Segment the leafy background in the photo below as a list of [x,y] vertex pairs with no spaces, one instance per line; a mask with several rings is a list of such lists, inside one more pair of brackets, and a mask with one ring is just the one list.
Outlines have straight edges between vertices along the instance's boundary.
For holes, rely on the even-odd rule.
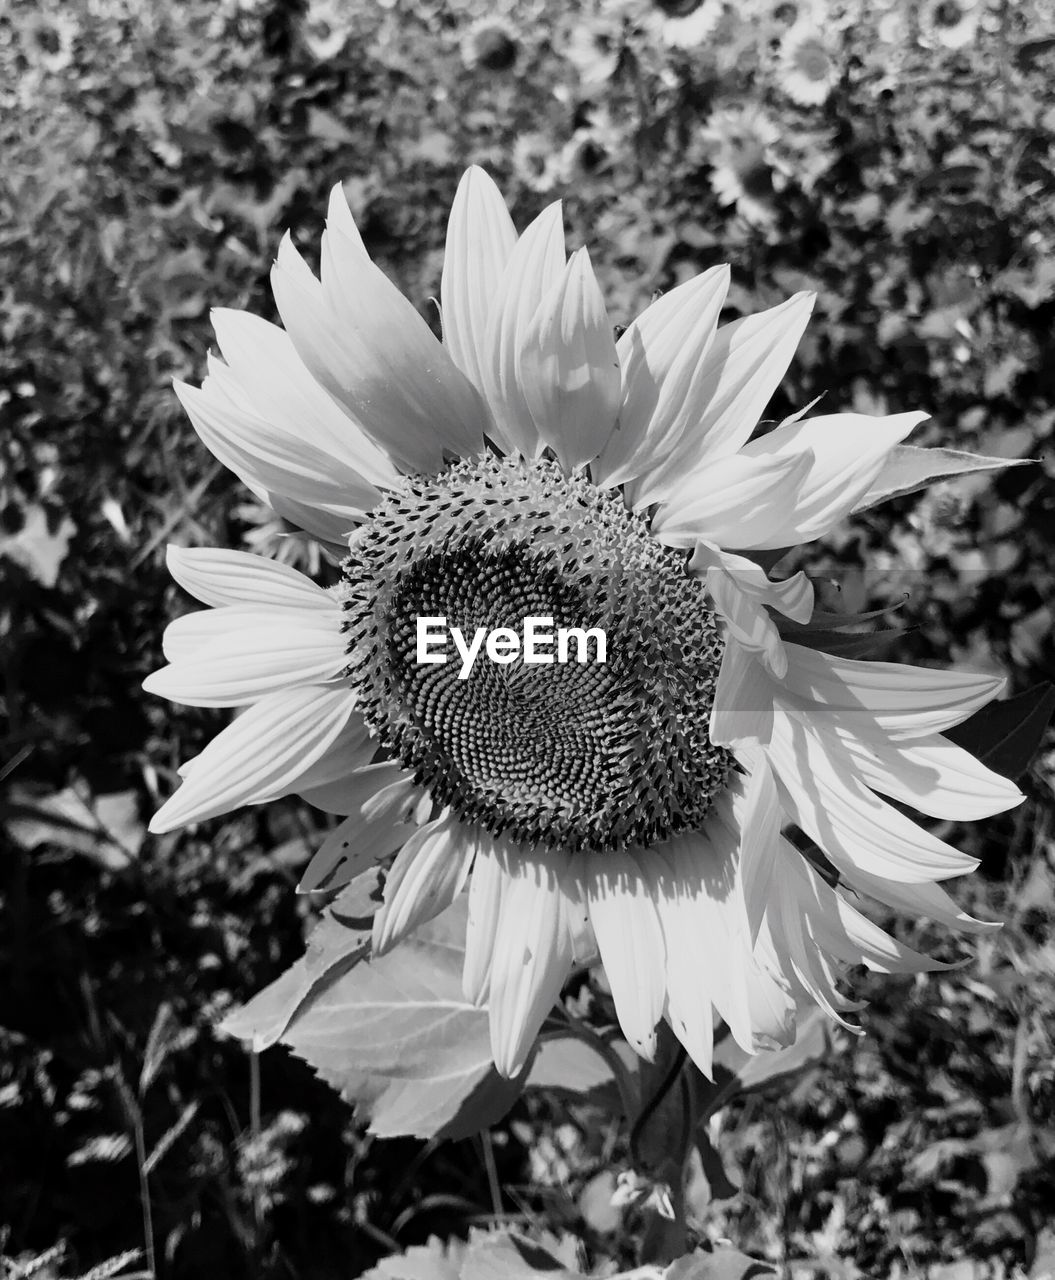
[[[589,243],[614,319],[625,324],[651,295],[721,260],[734,264],[729,316],[770,305],[802,287],[819,291],[816,316],[768,416],[779,417],[823,393],[828,408],[931,411],[916,440],[1039,462],[946,484],[875,510],[804,556],[827,602],[852,610],[906,599],[896,657],[1006,671],[1016,692],[1052,674],[1055,370],[1048,348],[1055,315],[1055,13],[1049,0],[937,3],[859,0],[818,10],[821,67],[833,71],[827,99],[809,105],[787,62],[805,3],[614,0],[181,1],[11,0],[0,12],[0,611],[5,711],[0,1016],[0,1266],[10,1276],[100,1274],[140,1265],[147,1237],[158,1276],[352,1277],[395,1252],[497,1223],[558,1233],[566,1265],[603,1270],[632,1264],[644,1219],[634,1196],[610,1203],[629,1152],[604,1091],[528,1091],[489,1135],[448,1142],[374,1138],[300,1060],[279,1049],[254,1058],[214,1024],[297,959],[318,909],[292,891],[322,832],[320,816],[287,802],[159,839],[145,837],[145,819],[221,721],[218,713],[174,708],[140,693],[166,621],[186,606],[163,571],[165,543],[240,545],[326,570],[201,449],[171,394],[172,377],[201,378],[213,304],[273,314],[266,273],[283,229],[313,254],[330,185],[341,179],[371,252],[429,317],[438,289],[446,209],[465,163],[485,163],[506,192],[520,225],[562,193],[571,244]],[[1055,753],[1050,736],[1023,782],[1028,803],[1001,819],[942,832],[983,858],[982,871],[957,890],[967,908],[1007,921],[1004,931],[965,947],[907,920],[901,936],[968,967],[931,979],[861,979],[866,1037],[822,1039],[794,1072],[744,1092],[712,1122],[731,1184],[699,1171],[689,1198],[699,1240],[726,1240],[799,1276],[1039,1277],[1055,1267],[1055,947]],[[457,1275],[451,1253],[432,1247],[405,1274]]]

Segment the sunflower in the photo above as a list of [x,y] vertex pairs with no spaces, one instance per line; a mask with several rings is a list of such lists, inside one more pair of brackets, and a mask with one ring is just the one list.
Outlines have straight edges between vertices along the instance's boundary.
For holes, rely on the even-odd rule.
[[516,63],[519,52],[518,33],[512,25],[501,17],[489,16],[476,20],[469,26],[461,43],[461,54],[463,62],[469,70],[480,67],[486,70],[500,73],[512,70]]
[[928,0],[921,7],[919,15],[920,31],[929,42],[935,41],[947,48],[958,49],[969,43],[977,33],[981,8],[979,0]]
[[679,5],[656,4],[664,16],[659,25],[660,39],[669,46],[689,50],[697,47],[714,35],[723,16],[724,8],[723,0],[694,0],[694,3]]
[[761,108],[750,106],[716,109],[706,120],[698,136],[710,168],[710,184],[723,206],[735,205],[737,212],[748,222],[756,226],[772,225],[776,215],[774,199],[777,188],[776,178],[781,181],[784,175],[775,155],[775,144],[781,139],[780,131]]
[[804,106],[818,106],[826,101],[839,77],[839,70],[827,40],[820,28],[808,22],[791,27],[781,42],[779,56],[779,80],[784,93],[795,102]]
[[[926,414],[838,414],[791,419],[753,439],[755,425],[786,371],[814,304],[809,293],[718,328],[729,272],[716,267],[660,296],[616,340],[585,248],[567,257],[559,203],[546,208],[519,238],[494,183],[477,167],[463,176],[450,217],[441,290],[444,344],[369,258],[339,186],[332,194],[318,280],[286,236],[271,278],[285,330],[237,310],[213,314],[220,352],[202,386],[176,388],[203,442],[259,496],[342,558],[340,583],[325,590],[289,566],[241,551],[169,548],[175,580],[206,605],[166,628],[166,665],[144,687],[180,703],[245,709],[181,770],[182,784],[150,823],[156,833],[294,793],[342,819],[325,844],[345,854],[344,879],[380,862],[388,867],[372,940],[378,955],[468,891],[465,996],[488,1005],[494,1061],[504,1075],[517,1074],[573,966],[601,960],[627,1040],[647,1058],[665,1018],[702,1072],[710,1073],[717,1017],[748,1052],[791,1041],[797,1004],[812,999],[841,1021],[852,1006],[836,985],[849,964],[902,972],[941,967],[886,935],[857,908],[851,891],[964,929],[987,928],[960,911],[937,883],[977,863],[916,824],[883,796],[939,817],[978,818],[1016,805],[1019,791],[941,735],[1001,692],[1000,678],[840,657],[785,641],[773,618],[810,619],[813,589],[803,574],[773,582],[752,556],[821,537],[862,501],[894,447]],[[473,627],[518,627],[530,616],[607,633],[607,662],[479,662],[463,680],[456,662],[417,662],[414,639],[422,617]],[[815,840],[839,875],[834,888],[781,832],[790,823]]]

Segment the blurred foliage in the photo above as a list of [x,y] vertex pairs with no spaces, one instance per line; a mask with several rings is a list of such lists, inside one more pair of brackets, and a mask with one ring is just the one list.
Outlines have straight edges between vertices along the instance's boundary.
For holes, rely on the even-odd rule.
[[[824,394],[826,409],[931,411],[915,442],[1042,459],[1040,465],[950,483],[880,508],[798,559],[847,610],[908,597],[897,657],[1003,669],[1021,689],[1052,673],[1055,369],[1048,350],[1055,313],[1055,9],[1050,0],[703,0],[311,0],[182,0],[10,0],[0,11],[0,644],[4,688],[2,900],[0,1042],[0,1264],[11,1276],[71,1274],[151,1260],[159,1275],[352,1277],[384,1255],[495,1218],[575,1232],[592,1262],[631,1263],[637,1201],[610,1202],[626,1156],[609,1113],[529,1094],[485,1144],[374,1143],[304,1066],[276,1052],[256,1061],[212,1032],[217,1019],[297,958],[311,909],[291,891],[318,838],[320,818],[288,802],[163,839],[144,839],[144,818],[221,721],[217,713],[173,708],[141,694],[165,621],[184,606],[162,567],[165,543],[247,545],[324,575],[328,568],[203,452],[169,386],[203,374],[210,305],[243,306],[273,318],[266,273],[285,227],[313,254],[330,185],[342,179],[370,251],[434,322],[446,212],[464,164],[483,162],[505,190],[520,224],[562,193],[572,244],[588,242],[615,320],[625,325],[650,296],[721,260],[734,264],[729,316],[771,305],[801,287],[818,290],[816,315],[770,417]],[[869,980],[868,1037],[773,1095],[721,1113],[740,1196],[718,1200],[702,1168],[693,1206],[699,1233],[817,1274],[1024,1275],[1051,1248],[1055,851],[1055,757],[1051,743],[1025,782],[1028,805],[981,828],[945,831],[983,857],[983,873],[963,892],[1011,922],[967,971],[927,981]]]

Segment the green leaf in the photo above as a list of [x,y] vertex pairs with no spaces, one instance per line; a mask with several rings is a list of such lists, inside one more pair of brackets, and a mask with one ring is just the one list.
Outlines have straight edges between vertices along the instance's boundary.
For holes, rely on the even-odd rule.
[[24,526],[16,535],[0,535],[0,555],[16,561],[43,587],[52,588],[56,585],[61,567],[66,557],[70,541],[78,527],[64,514],[52,531],[47,511],[35,503],[26,509]]
[[461,987],[467,904],[464,897],[385,956],[349,963],[345,943],[336,937],[334,964],[328,941],[318,947],[315,964],[324,976],[311,979],[278,1037],[346,1098],[377,1136],[465,1137],[496,1122],[509,1109],[523,1087],[524,1073],[512,1082],[499,1076],[492,1065],[488,1011],[465,1000]]
[[121,871],[128,867],[138,854],[145,836],[145,828],[138,816],[138,799],[135,792],[129,791],[98,796],[82,793],[83,788],[68,787],[49,796],[37,797],[24,787],[13,787],[11,802],[3,806],[0,815],[10,837],[27,850],[32,850],[41,845],[56,845],[68,851],[84,854],[108,870]]
[[676,1260],[663,1272],[662,1280],[749,1280],[777,1274],[776,1269],[769,1264],[750,1257],[733,1248],[716,1247],[708,1251],[699,1251]]
[[486,1234],[476,1234],[471,1240],[462,1265],[460,1280],[535,1280],[539,1276],[554,1280],[586,1280],[581,1271],[569,1269],[561,1258],[542,1245],[509,1231],[500,1231]]
[[433,1235],[423,1246],[412,1246],[403,1253],[386,1257],[360,1276],[359,1280],[460,1280],[462,1262],[465,1250],[464,1242],[456,1238],[446,1243]]
[[305,956],[246,1004],[227,1015],[217,1028],[224,1033],[247,1042],[254,1052],[260,1052],[280,1041],[294,1014],[319,983],[336,974],[345,972],[366,958],[370,948],[371,923],[363,909],[368,893],[376,883],[376,870],[372,869],[360,876],[340,894],[310,936]]
[[990,768],[1008,778],[1016,779],[1026,771],[1040,746],[1047,726],[1055,710],[1055,686],[1046,682],[1006,700],[993,702],[959,725],[945,731],[945,736],[974,755]]
[[934,482],[969,473],[1032,464],[1033,459],[1011,459],[976,455],[968,452],[943,448],[922,448],[900,444],[893,449],[875,481],[852,511],[856,514],[884,501],[912,493]]
[[[826,1014],[814,1005],[798,1020],[798,1029],[795,1042],[786,1048],[749,1055],[729,1036],[716,1047],[714,1057],[715,1065],[731,1073],[736,1079],[738,1091],[757,1090],[807,1070],[829,1056],[832,1050],[831,1024]],[[721,1090],[726,1093],[728,1085]]]

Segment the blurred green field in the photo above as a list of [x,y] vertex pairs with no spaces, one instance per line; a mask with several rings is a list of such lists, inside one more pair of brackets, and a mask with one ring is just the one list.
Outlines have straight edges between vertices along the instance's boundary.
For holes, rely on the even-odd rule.
[[[826,410],[931,412],[912,441],[1039,461],[898,499],[786,563],[815,571],[822,600],[848,611],[905,601],[893,657],[1003,671],[1015,693],[1053,676],[1055,360],[1055,5],[1049,0],[801,0],[591,0],[182,0],[8,0],[0,10],[0,652],[3,678],[0,825],[0,1276],[74,1276],[153,1239],[157,1275],[349,1280],[390,1252],[498,1219],[575,1234],[589,1266],[632,1264],[639,1220],[607,1204],[627,1151],[601,1109],[528,1094],[489,1139],[441,1145],[367,1138],[341,1102],[281,1049],[254,1060],[210,1028],[299,956],[313,907],[292,891],[326,820],[290,800],[156,839],[144,822],[224,716],[147,698],[139,683],[159,662],[163,624],[187,605],[164,571],[165,544],[238,546],[282,557],[325,580],[330,567],[237,484],[198,442],[170,387],[204,375],[211,305],[243,307],[275,319],[267,272],[285,228],[313,260],[330,187],[341,180],[370,252],[435,324],[446,213],[464,165],[483,163],[505,191],[519,226],[562,195],[571,245],[588,244],[613,317],[624,325],[653,295],[720,261],[734,268],[727,319],[815,288],[818,306],[787,380],[765,416],[776,419],[823,395]],[[1028,803],[982,825],[941,824],[943,836],[983,858],[981,872],[955,890],[967,910],[1008,922],[1002,933],[962,944],[904,920],[899,936],[968,966],[926,979],[862,978],[867,1035],[723,1113],[723,1150],[739,1195],[721,1200],[701,1181],[692,1204],[701,1238],[730,1240],[802,1277],[1040,1278],[1055,1265],[1055,749],[1051,735],[1022,784]],[[812,12],[818,34],[806,52],[799,36]]]

